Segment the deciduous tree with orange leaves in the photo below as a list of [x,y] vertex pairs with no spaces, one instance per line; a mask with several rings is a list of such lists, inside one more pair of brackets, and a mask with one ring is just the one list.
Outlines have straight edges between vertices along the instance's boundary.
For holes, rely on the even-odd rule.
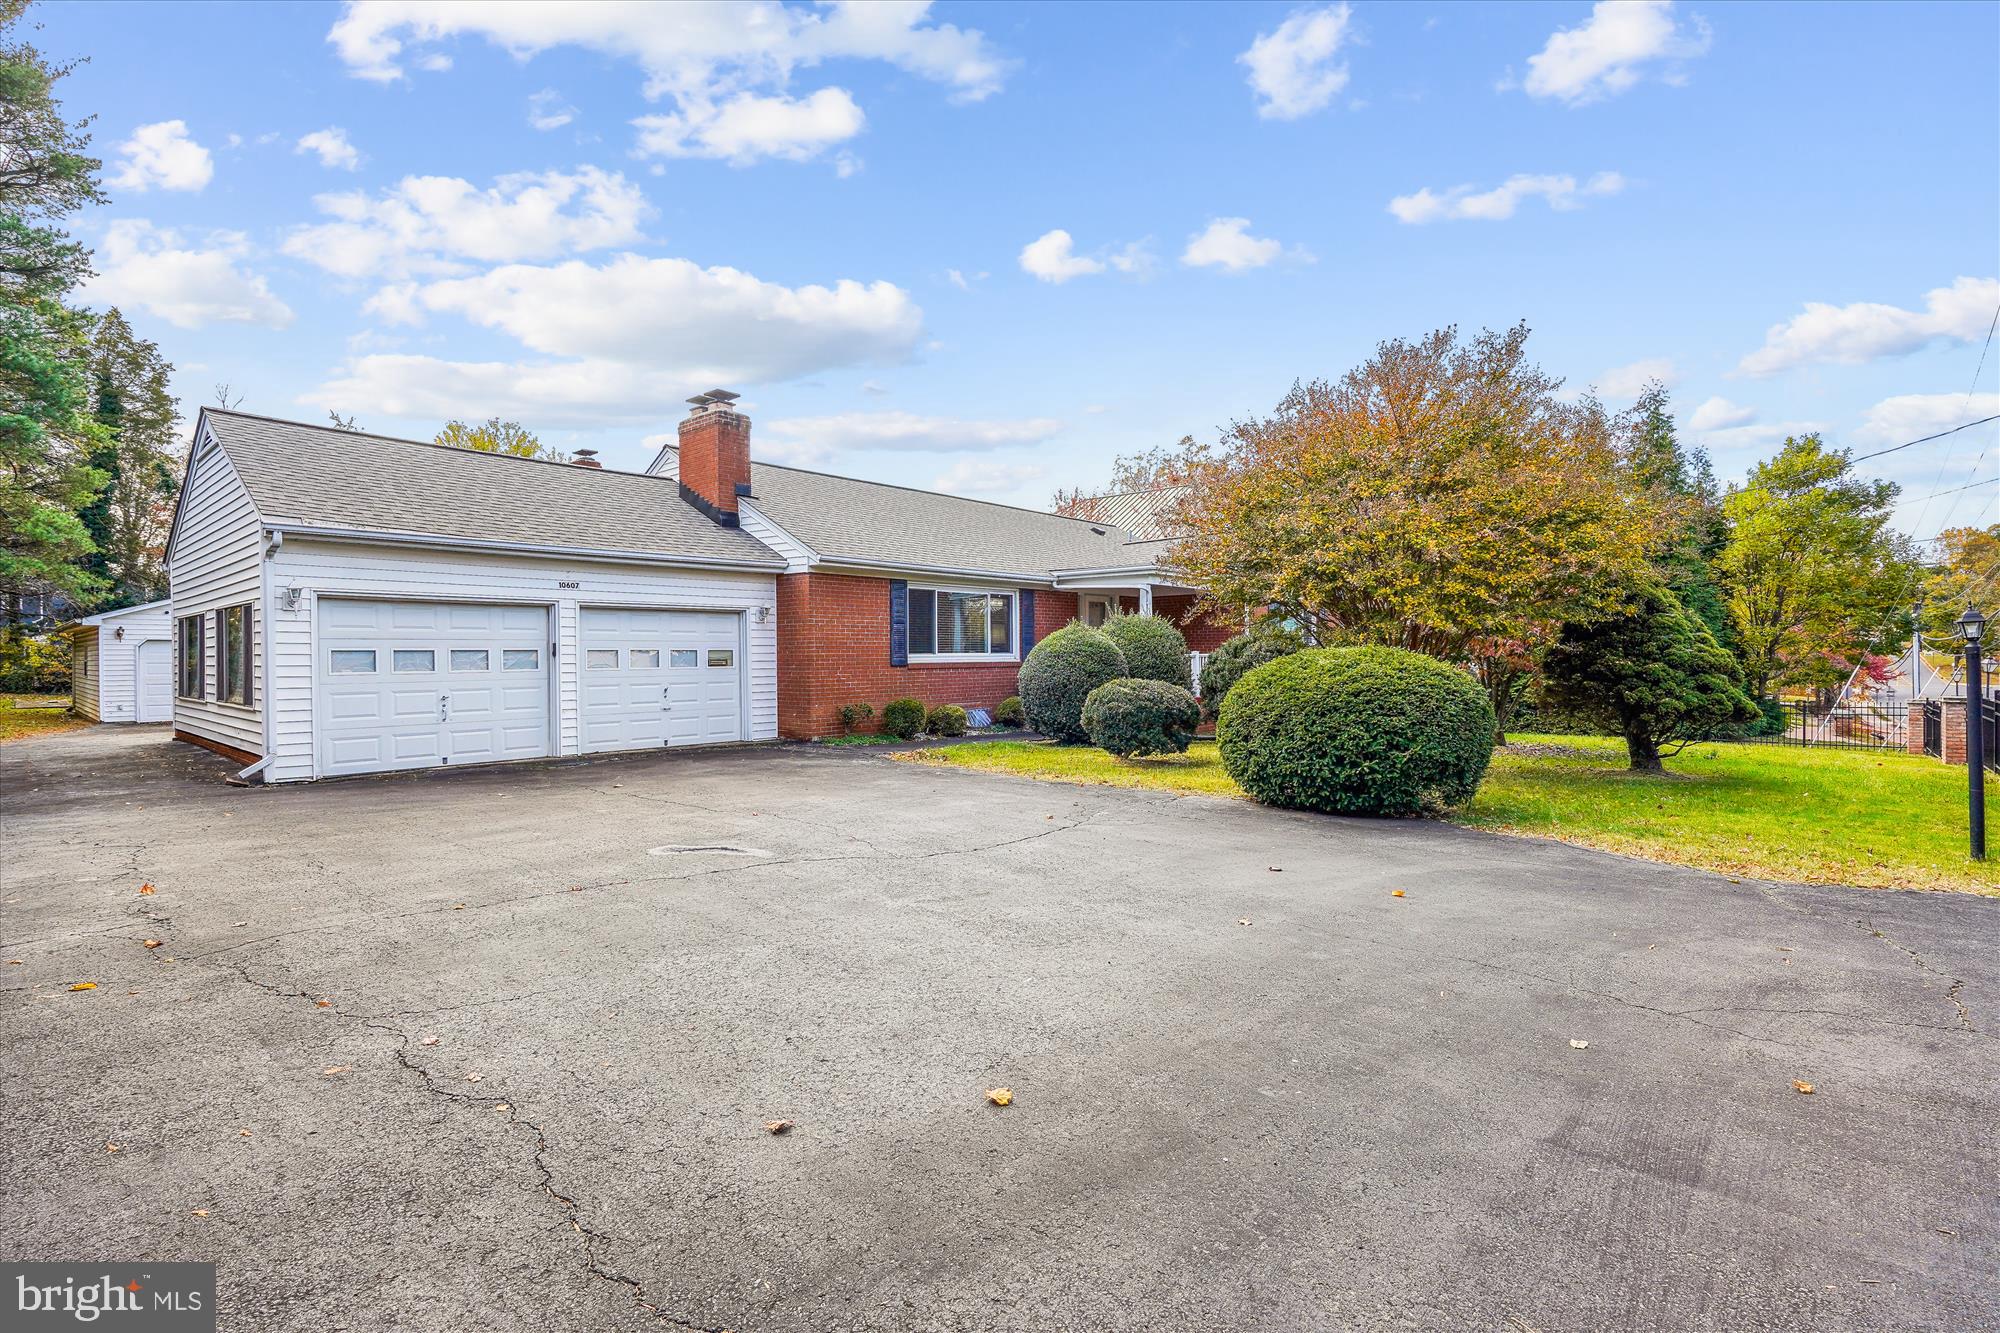
[[1195,484],[1180,513],[1190,532],[1175,547],[1174,562],[1220,606],[1265,605],[1308,626],[1319,643],[1376,642],[1475,663],[1492,648],[1549,642],[1559,624],[1619,611],[1682,516],[1675,498],[1637,476],[1626,439],[1594,399],[1564,400],[1560,383],[1526,361],[1526,326],[1460,340],[1456,328],[1381,344],[1370,359],[1338,380],[1297,384],[1271,417],[1236,424],[1215,450],[1192,450]]

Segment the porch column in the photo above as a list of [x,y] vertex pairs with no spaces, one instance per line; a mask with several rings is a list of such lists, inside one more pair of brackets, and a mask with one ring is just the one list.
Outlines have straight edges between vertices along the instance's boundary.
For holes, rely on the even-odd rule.
[[1143,583],[1138,587],[1139,615],[1150,615],[1153,610],[1153,590],[1151,584]]

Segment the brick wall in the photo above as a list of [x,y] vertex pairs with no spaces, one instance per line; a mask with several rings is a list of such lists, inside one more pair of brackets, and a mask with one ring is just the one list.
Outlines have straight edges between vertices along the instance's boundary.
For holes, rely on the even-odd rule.
[[1211,614],[1197,614],[1195,609],[1198,599],[1192,595],[1155,596],[1154,613],[1173,621],[1182,630],[1191,651],[1210,653],[1241,631],[1240,621]]
[[[949,704],[990,709],[1017,691],[1018,663],[889,665],[889,579],[815,572],[779,576],[777,602],[780,735],[796,739],[839,733],[838,707],[853,702],[872,704],[878,717],[887,701],[908,695],[931,707]],[[1035,633],[1038,639],[1073,619],[1077,610],[1075,594],[1036,590]]]

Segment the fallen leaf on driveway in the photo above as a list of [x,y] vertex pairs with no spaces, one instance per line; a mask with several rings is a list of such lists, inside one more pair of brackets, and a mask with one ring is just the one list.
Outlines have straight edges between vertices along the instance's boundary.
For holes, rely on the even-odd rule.
[[1816,1089],[1814,1084],[1803,1080],[1796,1079],[1791,1083],[1796,1092],[1805,1095],[1815,1094]]
[[155,886],[150,883],[143,883],[138,890],[139,895],[152,895],[156,893]]
[[331,1007],[331,1001],[323,998],[322,999],[315,1001],[316,1007],[323,1007],[321,1008]]
[[495,1105],[493,1109],[497,1113],[503,1113],[508,1112],[511,1108],[509,1104],[503,1103]]
[[1238,924],[1241,926],[1247,926],[1252,924],[1250,918],[1243,918],[1238,920]]
[[93,982],[79,982],[70,985],[68,988],[71,992],[92,990],[96,988],[97,983]]
[[338,1065],[325,1068],[322,1072],[324,1076],[332,1076],[351,1071],[352,1066]]
[[764,1127],[767,1132],[773,1135],[780,1135],[786,1133],[794,1127],[794,1121],[787,1119],[766,1121]]
[[105,1146],[108,1153],[116,1153],[121,1151],[121,1146],[114,1143],[107,1142]]
[[1268,867],[1269,871],[1281,873],[1283,869],[1282,867],[1273,865]]
[[205,1209],[192,1210],[192,1216],[205,1218],[210,1215],[209,1210]]
[[1399,890],[1392,891],[1391,896],[1401,898],[1406,896],[1405,891],[1399,889]]
[[239,928],[246,927],[249,923],[246,921],[239,921],[232,924],[232,928]]
[[23,960],[17,959],[9,959],[7,961],[8,965],[24,965]]
[[435,1046],[440,1039],[434,1035],[428,1035],[420,1038],[420,1044],[424,1046]]
[[1574,1049],[1581,1050],[1588,1048],[1589,1042],[1586,1040],[1570,1039],[1569,1046]]
[[252,1132],[246,1128],[239,1130],[239,1137],[252,1137]]
[[483,1075],[477,1072],[466,1074],[466,1081],[476,1082],[481,1081]]
[[465,904],[461,903],[453,904],[453,910],[465,910]]
[[163,941],[149,938],[142,941],[144,947],[148,949],[155,949],[162,947]]
[[987,1090],[986,1097],[992,1104],[1003,1107],[1009,1105],[1014,1098],[1010,1088],[1001,1087]]

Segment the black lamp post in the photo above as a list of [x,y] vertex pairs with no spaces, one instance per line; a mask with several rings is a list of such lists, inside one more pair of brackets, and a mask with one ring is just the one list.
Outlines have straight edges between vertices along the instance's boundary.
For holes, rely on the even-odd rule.
[[1977,609],[1969,608],[1956,624],[1964,637],[1967,685],[1966,708],[1966,756],[1969,774],[1969,816],[1971,857],[1977,861],[1985,858],[1984,795],[1983,769],[1984,761],[1983,692],[1981,646],[1985,618]]

